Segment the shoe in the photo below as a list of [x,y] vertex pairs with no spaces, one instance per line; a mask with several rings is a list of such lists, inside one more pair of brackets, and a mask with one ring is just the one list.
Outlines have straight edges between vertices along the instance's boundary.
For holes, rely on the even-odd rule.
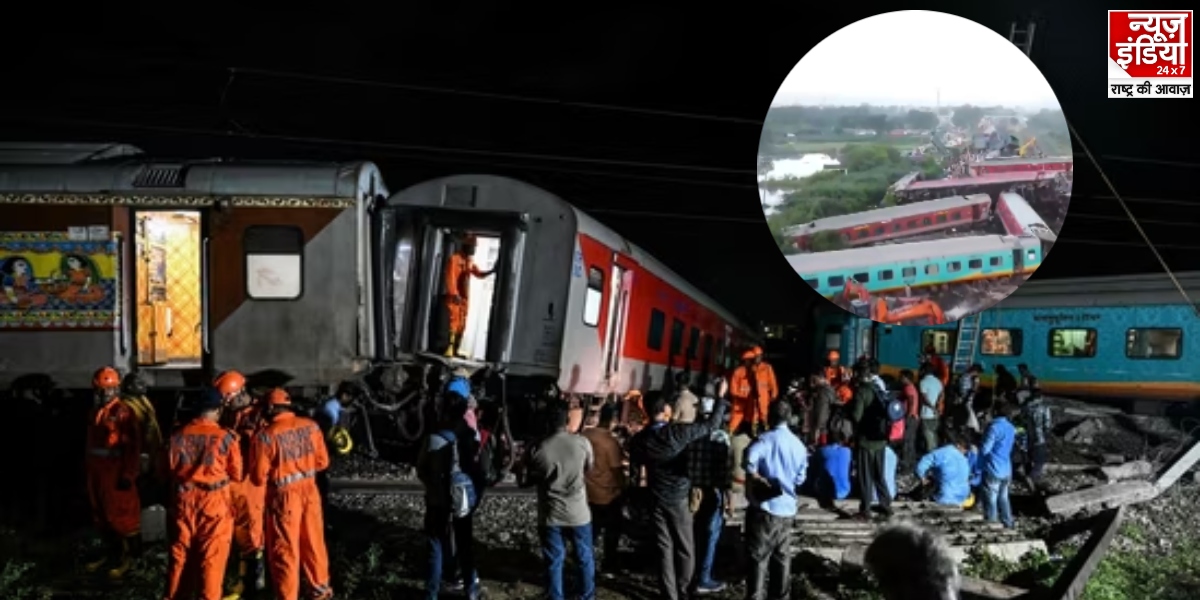
[[119,557],[114,567],[107,572],[108,578],[114,580],[118,580],[122,578],[134,564],[131,556],[132,546],[131,538],[124,538],[120,540]]
[[699,595],[717,594],[725,590],[727,586],[724,582],[712,581],[710,582],[704,583],[697,586],[695,593]]

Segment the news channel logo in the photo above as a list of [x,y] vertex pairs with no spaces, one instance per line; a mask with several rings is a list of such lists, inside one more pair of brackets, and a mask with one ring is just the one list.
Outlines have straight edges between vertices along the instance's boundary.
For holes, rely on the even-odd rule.
[[[759,198],[776,243],[799,278],[827,300],[854,315],[890,325],[948,324],[986,310],[1016,290],[1039,268],[1053,246],[1068,211],[1073,173],[1072,145],[1065,116],[1051,86],[1029,57],[1008,38],[972,20],[936,11],[905,10],[868,17],[834,32],[802,57],[778,89],[765,118],[758,151]],[[914,62],[915,57],[937,57],[929,62]]]
[[1193,57],[1192,47],[1193,10],[1108,10],[1109,31],[1108,98],[1192,98],[1194,94],[1192,73]]

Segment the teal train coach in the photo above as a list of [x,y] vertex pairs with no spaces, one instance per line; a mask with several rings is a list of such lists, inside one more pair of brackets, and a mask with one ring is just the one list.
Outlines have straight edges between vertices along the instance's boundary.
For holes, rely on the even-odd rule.
[[964,283],[1032,274],[1042,262],[1044,252],[1041,241],[1031,236],[982,235],[824,252],[791,255],[787,257],[790,265],[812,287],[825,297],[832,298],[842,292],[847,280],[852,278],[873,294],[878,294],[939,285]]
[[[930,346],[950,364],[980,363],[984,368],[986,385],[997,363],[1016,373],[1017,364],[1028,364],[1047,394],[1117,401],[1200,401],[1200,319],[1166,274],[1146,275],[1030,281],[992,308],[953,323],[933,326],[890,326],[859,318],[830,305],[818,310],[816,351],[820,357],[833,348],[846,357],[875,356],[885,374],[896,376],[901,369],[917,369],[919,354]],[[1200,271],[1177,275],[1192,301],[1200,297]]]

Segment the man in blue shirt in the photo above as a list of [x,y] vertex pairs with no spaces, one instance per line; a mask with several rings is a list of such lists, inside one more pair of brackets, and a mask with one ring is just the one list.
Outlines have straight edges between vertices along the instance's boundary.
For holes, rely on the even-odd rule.
[[848,445],[848,436],[844,430],[830,432],[831,439],[829,443],[818,450],[821,470],[816,483],[819,496],[822,501],[839,500],[847,498],[851,491],[851,459],[852,453]]
[[995,417],[988,426],[980,449],[983,475],[983,494],[985,519],[990,522],[999,521],[1011,529],[1014,525],[1009,498],[1009,490],[1012,478],[1012,462],[1011,457],[1016,434],[1015,426],[1009,421],[1012,411],[1011,404],[1002,398],[995,405]]
[[749,564],[746,598],[750,600],[766,600],[770,584],[769,598],[786,598],[790,587],[790,561],[793,521],[798,509],[797,493],[805,479],[808,463],[808,452],[801,440],[787,427],[792,412],[789,402],[773,402],[768,411],[769,431],[760,435],[746,451],[745,468],[747,481],[746,542]]
[[931,499],[938,504],[953,506],[961,506],[966,504],[971,495],[969,482],[970,468],[966,455],[966,442],[959,434],[951,433],[949,443],[926,455],[920,460],[916,468],[916,474],[923,482],[937,486]]

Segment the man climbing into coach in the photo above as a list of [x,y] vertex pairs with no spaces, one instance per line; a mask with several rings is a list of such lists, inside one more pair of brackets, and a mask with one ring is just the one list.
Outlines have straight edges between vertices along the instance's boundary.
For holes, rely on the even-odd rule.
[[454,357],[458,355],[468,315],[469,301],[470,277],[485,278],[491,276],[495,270],[480,270],[476,265],[473,258],[477,245],[477,237],[473,234],[461,233],[457,250],[448,257],[444,275],[443,285],[445,292],[443,300],[443,307],[448,317],[449,339],[445,353],[446,357]]

